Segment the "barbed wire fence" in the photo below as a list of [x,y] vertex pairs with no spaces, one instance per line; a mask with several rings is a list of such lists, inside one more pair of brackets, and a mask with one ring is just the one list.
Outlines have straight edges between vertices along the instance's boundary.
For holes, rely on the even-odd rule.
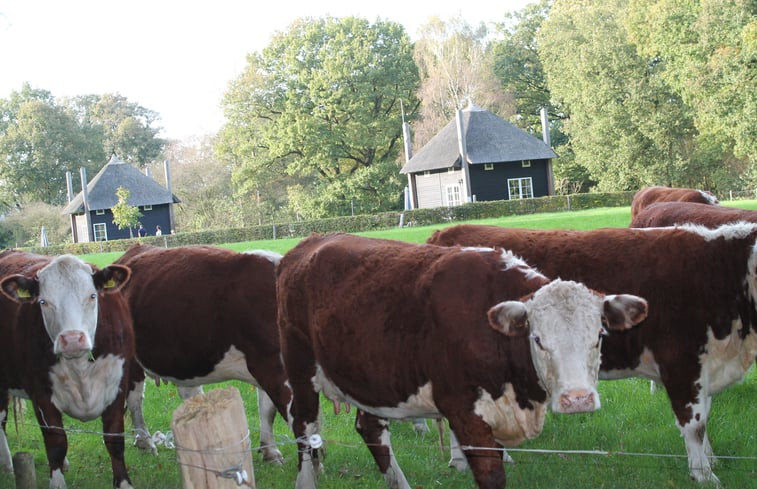
[[[580,456],[594,458],[610,458],[687,459],[687,454],[678,454],[647,452],[637,452],[622,450],[578,449],[509,448],[483,447],[467,445],[461,445],[462,450],[494,451],[541,456]],[[156,430],[151,437],[156,446],[160,446],[177,453],[177,465],[182,465],[178,456],[178,452],[187,451],[211,455],[239,456],[240,459],[264,448],[273,448],[274,446],[253,445],[243,450],[235,447],[250,439],[251,434],[260,434],[254,430],[248,430],[240,441],[228,447],[201,449],[190,448],[177,445],[170,430]],[[358,450],[368,445],[362,442],[358,443],[313,435],[307,438],[296,438],[283,434],[275,434],[275,446],[296,445],[302,443],[316,449],[322,446],[337,446],[354,450]],[[223,467],[202,466],[191,464],[183,464],[190,467],[203,470],[219,477],[234,480],[239,487],[254,487],[241,463]],[[122,433],[110,433],[80,428],[71,428],[56,426],[43,426],[49,429],[57,429],[69,434],[101,437],[106,436],[121,436],[127,441],[135,442],[138,434],[136,428]],[[394,451],[420,449],[428,451],[439,451],[440,445],[436,443],[411,442],[407,440],[393,443]],[[757,463],[757,455],[716,455],[715,459]],[[748,472],[754,471],[754,467],[742,468],[731,466],[726,468],[721,467],[720,471]],[[35,429],[44,427],[34,422],[23,420],[17,425]],[[564,459],[557,462],[574,465],[576,461]],[[449,454],[450,446],[443,443],[442,448]],[[518,464],[529,463],[519,460]],[[538,463],[545,463],[541,457]],[[656,470],[651,465],[648,470]]]

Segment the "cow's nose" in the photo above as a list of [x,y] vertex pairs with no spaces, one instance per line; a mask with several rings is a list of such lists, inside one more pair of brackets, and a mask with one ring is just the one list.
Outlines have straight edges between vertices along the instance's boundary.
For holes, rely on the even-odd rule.
[[59,338],[60,353],[67,355],[77,355],[83,353],[89,349],[87,338],[84,332],[80,331],[67,331],[60,334],[58,338]]
[[562,413],[576,413],[593,411],[599,408],[596,402],[594,392],[586,389],[577,389],[560,394],[559,404]]

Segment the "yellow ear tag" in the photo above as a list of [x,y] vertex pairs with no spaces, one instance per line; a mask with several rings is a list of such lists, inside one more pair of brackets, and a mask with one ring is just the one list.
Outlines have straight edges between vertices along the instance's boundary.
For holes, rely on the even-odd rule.
[[22,298],[31,298],[31,294],[29,290],[27,289],[20,288],[16,290],[16,293],[17,297]]
[[102,286],[107,289],[116,287],[116,283],[114,279],[112,278],[111,278]]

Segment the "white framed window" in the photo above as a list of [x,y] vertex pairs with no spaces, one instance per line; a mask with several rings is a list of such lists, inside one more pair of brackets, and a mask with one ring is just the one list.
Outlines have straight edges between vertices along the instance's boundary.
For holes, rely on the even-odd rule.
[[144,205],[143,208],[143,210],[148,211],[152,210],[152,205]]
[[461,194],[459,185],[447,185],[445,189],[446,205],[449,206],[456,206],[461,204]]
[[523,160],[522,163],[522,168],[530,168],[531,166],[531,161],[529,160]]
[[105,223],[93,223],[94,235],[94,241],[107,241],[107,228]]
[[97,209],[95,212],[96,215],[103,215],[105,214],[105,210],[103,209]]
[[484,166],[484,170],[486,171],[495,169],[494,168],[494,164],[492,163],[485,163]]
[[512,200],[517,199],[532,198],[533,194],[532,177],[524,177],[522,178],[518,178],[508,179],[508,198]]

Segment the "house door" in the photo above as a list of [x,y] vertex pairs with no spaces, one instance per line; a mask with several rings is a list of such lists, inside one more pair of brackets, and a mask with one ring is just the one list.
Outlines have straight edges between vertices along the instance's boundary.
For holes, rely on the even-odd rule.
[[446,206],[457,206],[461,204],[461,194],[459,185],[446,185],[446,191],[445,195],[446,199]]

